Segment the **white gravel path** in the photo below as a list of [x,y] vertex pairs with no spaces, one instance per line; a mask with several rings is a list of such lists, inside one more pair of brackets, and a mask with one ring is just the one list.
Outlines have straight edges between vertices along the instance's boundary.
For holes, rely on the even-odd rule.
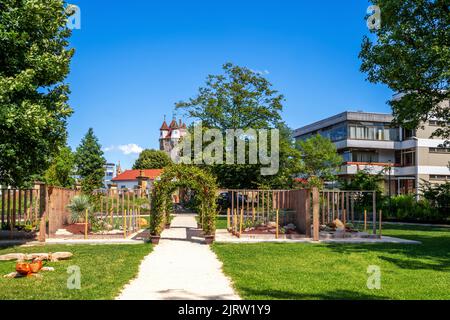
[[159,245],[155,247],[152,253],[145,258],[140,267],[138,277],[125,287],[117,300],[177,300],[181,299],[192,300],[236,300],[240,297],[235,293],[228,278],[222,273],[222,264],[208,246],[204,244],[196,229],[195,215],[179,215],[173,220],[171,228],[164,231]]

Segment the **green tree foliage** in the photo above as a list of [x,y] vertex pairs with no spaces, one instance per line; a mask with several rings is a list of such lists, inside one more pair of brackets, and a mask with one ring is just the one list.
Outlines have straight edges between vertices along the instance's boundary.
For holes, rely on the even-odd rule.
[[433,207],[437,209],[440,213],[442,219],[446,219],[450,218],[450,181],[443,184],[435,185],[427,181],[422,181],[421,188],[421,192],[424,198],[430,202]]
[[133,167],[134,170],[155,169],[161,169],[171,164],[172,162],[171,158],[163,151],[155,150],[147,150],[142,151],[135,163]]
[[66,188],[70,188],[74,187],[75,181],[73,177],[75,173],[75,155],[69,147],[64,147],[56,157],[52,161],[51,166],[47,170],[44,175],[44,180],[46,184],[53,186]]
[[203,126],[210,128],[217,128],[224,131],[228,129],[245,129],[249,128],[258,129],[264,129],[276,126],[281,119],[280,113],[282,110],[283,95],[272,89],[272,84],[259,74],[254,72],[247,68],[228,63],[223,66],[224,74],[220,75],[209,75],[206,82],[206,86],[199,89],[199,94],[194,98],[189,99],[187,102],[180,102],[176,104],[176,108],[183,108],[187,110],[188,115],[192,118],[203,121]]
[[[247,131],[249,129],[280,129],[280,169],[277,175],[271,176],[261,176],[261,164],[237,164],[237,148],[235,148],[235,161],[234,165],[226,164],[220,164],[209,166],[205,169],[209,170],[218,177],[218,181],[221,188],[288,188],[293,185],[293,177],[298,174],[300,156],[294,144],[291,130],[281,121],[282,104],[284,97],[272,88],[272,84],[258,73],[246,68],[227,63],[223,67],[223,75],[209,75],[205,87],[200,88],[197,96],[185,102],[176,103],[177,108],[184,109],[189,117],[202,121],[203,129],[219,129],[225,138],[226,131],[230,129]],[[249,144],[247,139],[246,159],[248,159]],[[235,137],[235,147],[239,138]],[[224,147],[224,155],[228,151]]]
[[[403,98],[390,101],[397,124],[410,129],[419,127],[420,123],[431,118],[438,118],[450,123],[450,109],[443,107],[442,102],[450,98],[449,84],[450,74],[450,13],[448,0],[371,0],[372,3],[379,6],[381,11],[381,28],[372,32],[377,36],[375,42],[365,36],[360,54],[362,61],[361,71],[367,73],[369,82],[386,84],[394,91],[404,94]],[[446,139],[450,138],[450,127],[443,126],[440,130],[436,131],[434,135],[442,137]]]
[[106,162],[103,156],[103,152],[96,136],[95,136],[92,128],[90,128],[76,151],[75,161],[77,170],[77,174],[80,178],[83,192],[87,194],[103,186],[103,180],[105,173],[104,167]]
[[298,142],[298,146],[302,158],[301,163],[302,173],[302,177],[308,180],[310,185],[321,187],[325,181],[336,181],[336,174],[343,162],[342,157],[337,152],[336,146],[328,139],[318,134],[306,140]]
[[74,50],[68,48],[70,31],[66,26],[67,16],[64,10],[64,2],[60,0],[39,1],[33,0],[1,0],[0,5],[0,169],[0,183],[15,186],[22,186],[30,181],[32,177],[43,173],[49,165],[51,159],[66,142],[66,120],[73,113],[68,104],[69,87],[64,81],[69,72],[69,66]]
[[384,171],[380,172],[377,174],[372,174],[367,170],[360,170],[350,179],[352,180],[347,180],[341,181],[342,189],[344,190],[367,191],[377,191],[377,193],[381,193],[382,189],[381,185],[384,180]]

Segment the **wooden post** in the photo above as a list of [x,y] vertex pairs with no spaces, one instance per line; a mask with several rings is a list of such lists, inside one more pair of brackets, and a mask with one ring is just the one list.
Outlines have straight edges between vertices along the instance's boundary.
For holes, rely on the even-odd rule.
[[230,209],[229,207],[227,210],[227,230],[230,231],[231,224],[230,217],[230,212],[231,214]]
[[0,227],[2,228],[5,224],[5,195],[6,189],[2,189],[1,192],[2,192],[2,196],[1,213],[1,223]]
[[237,210],[238,209],[234,208],[233,215],[233,229],[234,235],[237,235]]
[[353,224],[354,222],[354,193],[351,193],[351,220]]
[[377,213],[376,206],[376,192],[373,192],[373,223],[373,235],[376,235],[377,233],[376,217]]
[[332,204],[331,202],[332,206],[332,221],[336,220],[335,219],[335,193],[336,192],[332,191],[332,198],[331,200]]
[[364,209],[364,231],[367,231],[367,211],[368,210]]
[[85,228],[84,239],[87,240],[88,238],[88,222],[89,224],[88,217],[88,209],[86,209],[85,212]]
[[279,239],[279,211],[277,208],[276,213],[276,239]]
[[17,208],[16,205],[16,199],[17,191],[15,188],[13,191],[13,211],[12,215],[11,232],[12,232],[16,224],[16,212]]
[[240,220],[239,233],[239,237],[241,236],[243,229],[243,223],[244,209],[241,209],[240,216]]
[[124,238],[127,238],[127,209],[124,209],[123,222],[123,228],[124,234]]
[[45,184],[40,184],[39,189],[39,209],[38,218],[40,219],[39,234],[38,240],[41,242],[45,242],[46,238],[46,219],[48,207],[48,205],[47,188]]
[[319,200],[319,192],[317,188],[313,188],[312,193],[313,191],[313,241],[319,241],[320,239],[320,233],[319,227],[320,229],[319,222],[320,207]]
[[255,208],[252,208],[252,219],[253,223],[255,223],[256,215],[256,213]]
[[381,240],[382,236],[382,210],[380,210],[379,213],[379,237]]

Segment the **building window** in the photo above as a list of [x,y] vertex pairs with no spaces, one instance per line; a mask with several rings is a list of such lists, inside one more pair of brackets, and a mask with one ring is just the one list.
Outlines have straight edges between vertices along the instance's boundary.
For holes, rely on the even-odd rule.
[[415,149],[408,149],[406,150],[396,151],[395,157],[396,163],[400,164],[401,166],[406,167],[415,166],[416,164],[416,154]]
[[378,154],[373,152],[353,152],[352,155],[353,162],[365,162],[369,163],[378,162]]
[[430,120],[429,123],[430,126],[434,126],[441,127],[449,126],[450,124],[450,123],[449,123],[445,121],[439,120]]
[[447,154],[445,153],[450,153],[450,148],[443,148],[438,147],[434,148],[429,148],[429,152],[432,153],[442,153]]
[[415,130],[406,129],[402,128],[402,136],[403,140],[409,140],[413,138],[416,134]]
[[441,180],[443,181],[450,180],[450,175],[430,175],[430,180]]
[[349,123],[349,133],[350,139],[363,140],[389,141],[399,141],[399,128],[391,128],[388,124],[378,123],[362,122],[360,123]]

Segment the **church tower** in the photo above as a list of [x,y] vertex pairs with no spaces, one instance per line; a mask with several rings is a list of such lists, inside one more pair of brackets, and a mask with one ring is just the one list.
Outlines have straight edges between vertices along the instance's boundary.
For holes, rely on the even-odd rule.
[[170,156],[172,151],[175,147],[187,133],[187,127],[180,118],[178,123],[174,117],[172,121],[168,126],[165,117],[163,123],[160,129],[160,150],[166,152]]

